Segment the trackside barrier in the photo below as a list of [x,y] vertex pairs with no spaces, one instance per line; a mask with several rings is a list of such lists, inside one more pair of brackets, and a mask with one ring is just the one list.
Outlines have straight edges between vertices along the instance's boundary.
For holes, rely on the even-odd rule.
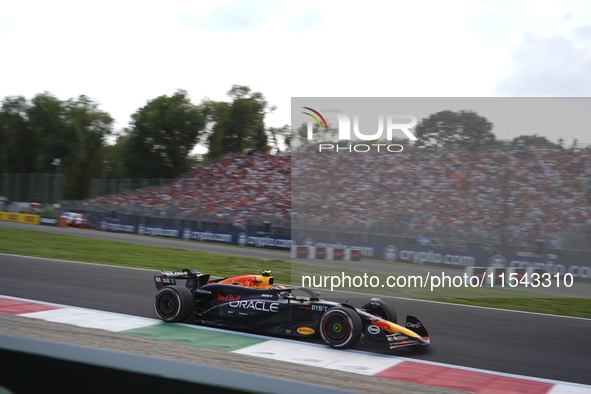
[[[468,278],[475,276],[480,279],[484,278],[484,284],[491,285],[491,277],[494,285],[502,285],[502,274],[504,273],[505,286],[510,285],[515,285],[515,278],[519,281],[527,275],[527,279],[530,283],[532,279],[532,274],[536,273],[540,275],[540,276],[547,272],[544,269],[531,267],[525,268],[510,267],[506,268],[500,267],[465,267],[465,272]],[[513,273],[516,275],[511,275]]]
[[40,215],[26,214],[7,212],[0,212],[0,220],[5,221],[17,222],[21,223],[34,224],[39,224]]
[[334,248],[328,247],[327,250],[327,259],[330,260],[334,260]]
[[68,393],[81,392],[106,393],[119,392],[123,393],[210,392],[225,394],[252,393],[313,394],[347,394],[352,392],[300,382],[204,365],[92,348],[19,337],[0,334],[0,386],[14,393]]
[[309,254],[309,251],[307,246],[293,246],[292,248],[292,252],[291,257],[294,258],[308,258]]
[[[288,251],[292,250],[293,245],[307,245],[327,248],[327,259],[339,259],[338,253],[343,253],[347,249],[356,249],[360,250],[362,258],[366,259],[415,264],[425,266],[459,268],[496,266],[523,268],[541,268],[551,275],[558,274],[562,276],[570,273],[575,281],[591,283],[591,261],[552,259],[545,257],[503,255],[491,253],[481,253],[431,248],[398,245],[340,241],[287,236],[225,231],[213,231],[202,229],[138,224],[121,222],[110,220],[102,220],[97,223],[98,230],[181,239],[207,242]],[[297,251],[292,251],[292,257],[296,258]],[[334,253],[333,247],[338,250]]]
[[326,247],[314,247],[315,251],[314,256],[315,259],[325,259],[327,258],[327,254]]
[[543,277],[541,276],[547,272],[545,269],[541,268],[528,267],[526,270],[529,279],[531,279],[533,274],[535,273],[539,275],[540,279],[541,278]]
[[57,226],[58,222],[58,218],[54,217],[41,216],[39,224],[42,225],[53,226]]
[[[510,286],[511,285],[515,285],[515,281],[516,279],[518,284],[525,276],[526,272],[526,269],[524,268],[509,267],[506,269],[505,280],[505,284]],[[527,280],[529,280],[530,279],[528,275]]]
[[483,278],[487,271],[487,267],[465,267],[465,272],[469,278],[474,276],[478,278],[479,278],[479,280]]
[[464,269],[471,266],[478,267],[506,267],[527,268],[531,267],[544,269],[548,273],[552,275],[558,274],[562,276],[566,274],[572,274],[574,281],[591,283],[591,261],[558,259],[553,259],[549,256],[526,256],[506,255],[495,253],[472,252],[425,247],[389,244],[382,244],[314,238],[294,237],[292,242],[307,245],[359,249],[363,259],[380,260],[421,265],[422,266],[445,267]]
[[347,249],[341,248],[329,248],[332,249],[332,259],[335,260],[345,260],[345,250]]
[[485,282],[485,284],[491,285],[502,285],[503,283],[503,273],[506,278],[506,268],[502,267],[488,267]]
[[359,249],[347,249],[346,252],[345,256],[345,260],[352,261],[360,261],[361,259],[361,253]]
[[295,258],[320,259],[332,260],[361,261],[361,253],[359,249],[341,248],[325,247],[319,246],[292,245],[290,257]]
[[286,251],[290,251],[294,243],[290,236],[240,232],[230,231],[215,231],[196,228],[163,226],[143,224],[128,223],[109,220],[100,220],[97,224],[97,229],[101,231],[106,231],[141,235],[177,239],[182,239],[188,241],[210,242],[228,245],[236,245],[246,247],[252,247]]

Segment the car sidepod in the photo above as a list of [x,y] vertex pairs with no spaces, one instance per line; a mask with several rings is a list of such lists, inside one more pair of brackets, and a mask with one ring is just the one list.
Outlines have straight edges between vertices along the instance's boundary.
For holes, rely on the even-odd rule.
[[203,286],[193,292],[196,302],[196,309],[198,313],[198,322],[206,325],[244,330],[258,333],[283,335],[297,337],[306,337],[317,336],[320,321],[325,311],[340,304],[327,301],[313,301],[291,297],[280,297],[275,290],[256,289],[216,283]]

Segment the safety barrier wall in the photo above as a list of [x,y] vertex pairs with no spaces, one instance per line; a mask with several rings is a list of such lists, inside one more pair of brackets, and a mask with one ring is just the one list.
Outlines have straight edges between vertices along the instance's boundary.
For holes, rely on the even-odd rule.
[[294,258],[332,260],[361,261],[361,253],[359,249],[340,247],[307,246],[304,245],[292,245],[291,253],[291,257]]
[[40,220],[40,216],[38,215],[26,214],[6,212],[0,212],[0,220],[32,224],[39,224]]
[[169,238],[178,239],[217,243],[231,245],[248,246],[269,249],[290,251],[292,243],[291,238],[287,236],[258,234],[254,233],[223,231],[214,231],[192,228],[149,225],[118,222],[107,220],[99,221],[98,230],[107,231]]
[[[381,260],[438,267],[464,268],[476,266],[485,267],[534,268],[540,268],[553,275],[557,273],[561,275],[568,273],[572,274],[575,281],[591,282],[591,262],[548,258],[529,256],[518,256],[487,253],[481,253],[391,245],[351,242],[340,242],[322,239],[300,238],[291,239],[287,236],[267,235],[239,232],[221,231],[209,231],[200,229],[162,226],[142,225],[104,220],[99,223],[99,230],[190,240],[291,251],[293,245],[313,246],[325,248],[329,254],[331,249],[336,250],[358,249],[362,259]],[[309,258],[309,248],[300,251]]]
[[591,261],[583,261],[558,259],[530,256],[520,256],[445,250],[432,248],[403,246],[404,245],[390,245],[356,242],[339,242],[331,240],[295,237],[293,243],[298,245],[320,247],[337,250],[342,249],[359,249],[362,259],[381,260],[445,268],[485,267],[522,268],[526,269],[530,268],[541,269],[553,275],[557,273],[561,275],[568,273],[572,274],[575,281],[591,282]]
[[56,226],[58,225],[58,218],[54,217],[45,216],[41,216],[39,220],[39,224],[41,225]]
[[[465,267],[465,272],[468,278],[475,277],[482,281],[482,284],[486,286],[491,285],[500,285],[503,287],[516,287],[522,284],[526,284],[536,288],[551,287],[551,282],[547,282],[553,278],[544,276],[549,273],[543,268],[529,267],[525,268],[507,267]],[[565,283],[570,283],[568,278]]]
[[[575,281],[591,282],[591,262],[527,256],[519,256],[434,249],[403,246],[364,243],[338,242],[330,240],[314,240],[310,238],[297,238],[293,240],[289,236],[267,235],[252,233],[224,231],[214,231],[192,228],[160,226],[116,222],[102,219],[99,224],[99,230],[189,240],[290,251],[293,245],[302,245],[301,256],[305,254],[307,258],[317,258],[340,259],[342,251],[346,252],[342,259],[355,260],[359,258],[416,264],[439,267],[453,267],[457,268],[474,267],[490,267],[532,269],[540,269],[553,275],[557,273],[562,276],[567,273],[572,274]],[[37,215],[0,212],[0,220],[34,224],[40,224],[41,216]],[[325,257],[321,257],[315,253],[319,249]]]

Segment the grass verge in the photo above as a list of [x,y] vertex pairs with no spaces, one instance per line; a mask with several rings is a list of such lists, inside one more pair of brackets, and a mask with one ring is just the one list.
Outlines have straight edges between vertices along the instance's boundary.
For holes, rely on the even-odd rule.
[[450,303],[486,307],[512,310],[539,313],[586,318],[591,318],[591,299],[563,297],[557,297],[555,298],[530,298],[526,299],[520,298],[480,298],[476,299],[460,298],[436,298],[431,300]]
[[278,282],[285,283],[290,283],[290,263],[279,260],[263,260],[245,257],[224,255],[173,248],[139,245],[121,242],[101,240],[89,238],[14,229],[0,228],[0,253],[93,263],[160,270],[160,269],[171,270],[183,268],[195,268],[204,273],[210,273],[215,276],[229,276],[250,273],[256,273],[263,269],[270,269]]
[[[229,276],[250,273],[256,273],[262,269],[271,269],[277,283],[291,284],[292,267],[290,263],[279,260],[263,260],[245,257],[223,255],[172,248],[138,245],[126,243],[16,229],[0,228],[0,253],[111,265],[151,269],[162,269],[171,270],[190,267],[215,276]],[[423,293],[409,290],[399,292],[386,291],[379,289],[371,289],[372,293],[398,297],[418,298],[451,303],[580,317],[591,318],[591,299],[558,297],[554,296],[532,298],[532,294],[508,293],[499,293],[497,288],[474,297],[470,292]],[[343,270],[307,266],[294,268],[297,272],[303,270],[308,274],[339,275]],[[360,271],[345,270],[346,275],[363,275]],[[384,281],[383,274],[376,274]]]

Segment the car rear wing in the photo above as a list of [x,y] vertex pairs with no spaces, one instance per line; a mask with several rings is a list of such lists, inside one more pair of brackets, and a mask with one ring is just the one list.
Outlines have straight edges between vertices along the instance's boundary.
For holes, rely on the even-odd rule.
[[210,278],[210,274],[202,274],[194,268],[187,268],[174,271],[170,271],[160,270],[160,276],[154,276],[155,283],[158,290],[165,286],[172,285],[176,285],[176,279],[186,280],[186,286],[189,290],[193,290],[206,284]]

